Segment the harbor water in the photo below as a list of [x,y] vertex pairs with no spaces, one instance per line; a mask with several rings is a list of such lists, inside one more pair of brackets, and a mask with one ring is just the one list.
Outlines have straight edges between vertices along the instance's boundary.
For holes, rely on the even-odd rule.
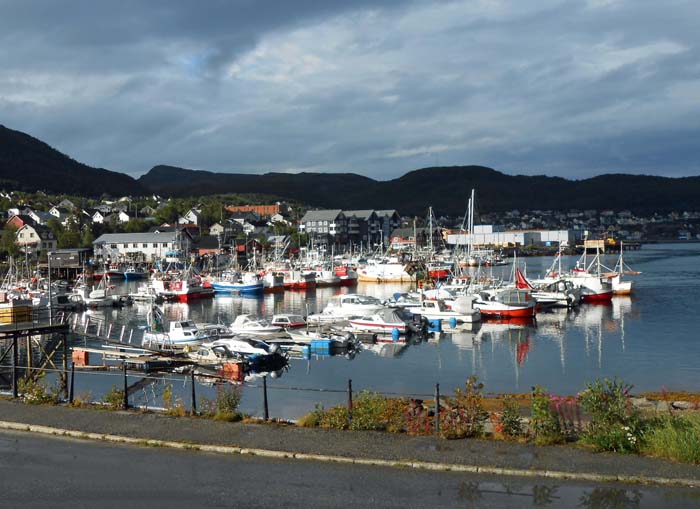
[[[421,340],[381,344],[353,355],[290,360],[289,369],[276,378],[268,378],[270,416],[293,419],[311,410],[319,403],[325,406],[345,403],[348,379],[352,379],[355,392],[365,389],[383,393],[428,398],[438,382],[444,395],[463,385],[468,376],[477,374],[487,393],[528,393],[534,385],[540,385],[557,394],[572,394],[583,390],[587,382],[604,377],[618,377],[634,385],[634,392],[668,390],[700,391],[700,343],[697,332],[700,291],[700,244],[674,244],[670,245],[645,245],[641,250],[624,254],[626,263],[643,274],[634,277],[633,296],[616,297],[607,305],[582,304],[578,309],[543,312],[531,323],[485,321],[472,327],[449,328]],[[361,284],[354,289],[322,288],[307,292],[288,292],[256,298],[221,296],[191,304],[164,304],[165,316],[171,319],[191,319],[199,322],[230,323],[241,313],[268,317],[281,312],[301,314],[320,312],[333,295],[349,291],[386,298],[394,293],[410,289],[408,285]],[[121,326],[135,327],[145,324],[148,305],[138,304],[128,307],[88,312]],[[242,387],[242,411],[261,416],[262,394],[259,378]],[[104,376],[81,374],[78,383],[95,397],[120,382],[118,378],[106,380]],[[551,258],[521,258],[520,265],[532,277],[543,274],[552,262]],[[511,266],[483,269],[508,278]],[[602,260],[609,268],[615,265],[616,255],[608,255]],[[174,387],[187,402],[185,381]],[[214,389],[202,387],[199,393],[211,397]],[[564,266],[572,267],[576,258],[564,258]],[[156,404],[144,389],[143,397],[148,404]]]

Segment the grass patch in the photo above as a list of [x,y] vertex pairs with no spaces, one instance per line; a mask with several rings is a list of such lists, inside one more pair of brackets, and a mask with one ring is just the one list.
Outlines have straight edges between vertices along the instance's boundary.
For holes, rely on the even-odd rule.
[[658,418],[646,435],[645,445],[642,451],[650,455],[688,463],[700,464],[700,414],[695,413],[680,415],[666,415]]

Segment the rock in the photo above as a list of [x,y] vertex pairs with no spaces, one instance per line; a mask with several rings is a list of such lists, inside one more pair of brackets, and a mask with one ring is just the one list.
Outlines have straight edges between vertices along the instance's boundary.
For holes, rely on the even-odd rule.
[[691,409],[695,406],[693,403],[686,401],[675,401],[671,403],[671,407],[678,410],[687,410]]
[[644,409],[655,408],[657,403],[653,401],[646,398],[638,397],[632,397],[630,401],[633,406],[637,408]]

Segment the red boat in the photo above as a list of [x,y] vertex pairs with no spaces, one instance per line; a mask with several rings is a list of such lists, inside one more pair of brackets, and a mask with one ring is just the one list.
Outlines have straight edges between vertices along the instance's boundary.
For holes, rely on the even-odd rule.
[[504,318],[526,318],[535,316],[537,304],[528,290],[509,288],[504,289],[488,290],[480,292],[479,296],[474,303],[474,307],[480,310],[482,317],[487,318],[491,317]]
[[357,284],[358,280],[357,272],[353,269],[347,265],[341,265],[334,268],[335,273],[340,279],[340,286],[353,286]]
[[299,271],[288,271],[284,273],[284,288],[290,290],[305,290],[314,289],[316,286],[315,273],[312,272],[308,273],[303,273]]

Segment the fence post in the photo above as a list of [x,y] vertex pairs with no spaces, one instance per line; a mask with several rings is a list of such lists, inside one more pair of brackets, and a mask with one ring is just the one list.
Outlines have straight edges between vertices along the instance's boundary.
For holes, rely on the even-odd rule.
[[13,398],[18,398],[18,375],[17,371],[18,357],[17,349],[18,347],[17,340],[17,336],[12,337],[12,346],[13,350],[12,361],[12,394]]
[[191,374],[191,411],[192,415],[197,415],[196,396],[195,382],[195,378],[194,371],[192,371]]
[[75,369],[75,364],[76,363],[72,362],[71,365],[70,383],[69,394],[69,404],[73,404],[74,395],[74,391]]
[[268,404],[267,389],[267,378],[266,374],[263,378],[263,403],[264,417],[264,421],[267,421],[269,418]]
[[68,369],[68,360],[67,335],[62,333],[63,358],[62,361],[62,372],[61,376],[62,384],[62,388],[64,396],[67,396],[68,388]]
[[435,434],[439,436],[440,430],[440,422],[439,418],[440,406],[440,385],[438,382],[435,387]]
[[122,367],[123,365],[123,410],[127,410],[129,405],[128,400],[127,374],[127,371],[126,362],[123,362]]
[[353,398],[352,381],[350,378],[348,381],[348,420],[352,422],[353,402]]

